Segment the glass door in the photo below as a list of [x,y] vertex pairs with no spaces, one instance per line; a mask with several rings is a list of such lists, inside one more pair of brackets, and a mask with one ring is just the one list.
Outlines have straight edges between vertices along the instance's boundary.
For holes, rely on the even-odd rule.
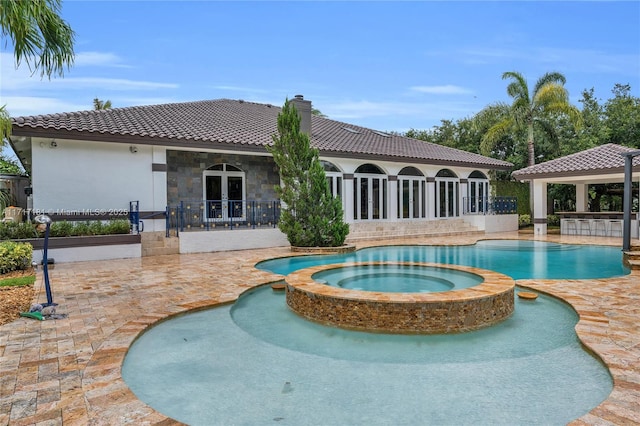
[[[216,166],[214,170],[211,169],[204,171],[204,191],[206,219],[210,221],[225,221],[231,219],[244,219],[246,214],[245,185],[245,173],[236,168],[225,164]],[[229,171],[229,167],[236,170]]]

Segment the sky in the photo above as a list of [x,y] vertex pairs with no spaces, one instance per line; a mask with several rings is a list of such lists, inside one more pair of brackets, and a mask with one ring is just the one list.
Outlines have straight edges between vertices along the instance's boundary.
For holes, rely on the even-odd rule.
[[546,72],[557,71],[565,75],[571,102],[580,108],[581,91],[593,88],[598,99],[607,101],[615,84],[630,84],[634,97],[640,94],[640,1],[591,1],[587,2],[419,1],[393,2],[343,1],[81,1],[63,0],[61,15],[76,32],[75,63],[62,78],[44,79],[32,74],[24,63],[16,70],[12,45],[3,38],[0,54],[0,105],[6,105],[12,117],[93,109],[92,99],[109,100],[117,107],[228,98],[280,105],[288,98],[301,94],[329,118],[378,130],[403,132],[410,129],[429,129],[445,120],[456,120],[472,116],[493,102],[510,102],[502,75],[506,71],[522,72],[531,86]]

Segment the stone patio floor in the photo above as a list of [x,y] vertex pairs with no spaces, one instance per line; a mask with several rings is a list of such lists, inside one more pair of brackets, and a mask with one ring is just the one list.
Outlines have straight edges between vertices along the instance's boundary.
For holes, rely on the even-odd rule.
[[[0,425],[65,425],[180,424],[157,412],[136,398],[121,378],[121,366],[127,350],[138,334],[157,321],[185,311],[233,302],[242,292],[254,286],[278,280],[283,277],[255,269],[252,265],[261,260],[291,254],[288,248],[278,248],[202,254],[157,256],[133,259],[58,264],[49,272],[54,301],[59,304],[58,312],[68,314],[68,319],[40,321],[22,318],[0,327]],[[581,316],[576,330],[584,345],[600,357],[608,367],[614,380],[614,390],[603,403],[572,423],[576,425],[625,425],[640,424],[640,270],[629,275],[610,279],[580,280],[520,280],[516,284],[554,295],[570,303]],[[400,243],[436,245],[469,244],[484,238],[528,238],[517,233],[453,236],[417,239],[359,242],[358,247]],[[608,244],[621,246],[621,239],[550,235],[539,239],[558,242]],[[35,285],[40,291],[33,302],[46,300],[40,271]]]

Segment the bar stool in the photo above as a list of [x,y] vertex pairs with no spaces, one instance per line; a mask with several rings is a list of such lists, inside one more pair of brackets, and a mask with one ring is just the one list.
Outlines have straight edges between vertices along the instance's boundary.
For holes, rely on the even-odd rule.
[[590,234],[591,236],[591,230],[590,221],[587,219],[578,219],[580,236],[581,235],[583,235],[583,231],[586,230],[589,236]]
[[570,234],[570,231],[572,231],[573,235],[577,235],[577,229],[576,220],[574,219],[566,219],[565,222],[565,230],[567,234]]
[[607,234],[607,229],[606,222],[602,219],[595,219],[593,220],[594,230],[594,235],[596,236],[600,235],[601,236],[606,236]]
[[609,220],[609,235],[612,236],[615,231],[618,235],[616,236],[622,236],[622,221],[620,220]]

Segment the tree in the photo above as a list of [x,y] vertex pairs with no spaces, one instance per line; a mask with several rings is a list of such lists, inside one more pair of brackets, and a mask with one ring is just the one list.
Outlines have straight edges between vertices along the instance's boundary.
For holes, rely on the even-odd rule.
[[93,99],[94,110],[103,110],[110,109],[112,108],[112,104],[110,100],[104,101],[101,100],[97,98]]
[[558,115],[567,115],[574,126],[579,127],[581,123],[580,111],[568,102],[568,93],[564,87],[566,80],[562,74],[555,72],[546,73],[539,78],[530,95],[527,81],[519,72],[505,72],[501,78],[511,80],[507,87],[507,93],[514,100],[511,105],[500,103],[489,106],[479,113],[478,118],[482,119],[486,114],[502,117],[499,121],[487,130],[482,139],[480,148],[483,155],[490,155],[497,142],[507,135],[526,131],[527,151],[527,166],[536,164],[535,149],[535,131],[538,130],[549,136],[551,140],[557,140],[553,123],[553,118]]
[[267,147],[279,169],[281,184],[275,188],[283,203],[280,220],[278,224],[280,230],[286,234],[291,246],[310,247],[316,246],[331,247],[342,245],[349,231],[348,224],[343,223],[343,213],[341,199],[333,197],[326,180],[324,169],[319,159],[318,150],[310,146],[309,135],[300,131],[300,117],[294,105],[287,99],[277,119],[278,136],[273,135],[273,145]]
[[[63,76],[64,70],[72,65],[74,58],[74,33],[69,24],[60,17],[61,0],[2,0],[0,10],[0,26],[3,42],[8,43],[7,37],[12,41],[16,66],[20,65],[23,60],[33,73],[40,72],[41,77]],[[10,136],[11,126],[9,115],[4,104],[0,109],[0,130],[3,144],[5,138]]]
[[319,109],[314,108],[313,107],[311,112],[313,116],[314,115],[320,117],[327,118],[327,115],[323,114]]
[[606,127],[609,129],[608,142],[614,143],[637,148],[640,148],[640,98],[631,96],[631,89],[630,85],[615,84],[612,93],[615,95],[605,103],[604,112],[605,117],[604,120]]

